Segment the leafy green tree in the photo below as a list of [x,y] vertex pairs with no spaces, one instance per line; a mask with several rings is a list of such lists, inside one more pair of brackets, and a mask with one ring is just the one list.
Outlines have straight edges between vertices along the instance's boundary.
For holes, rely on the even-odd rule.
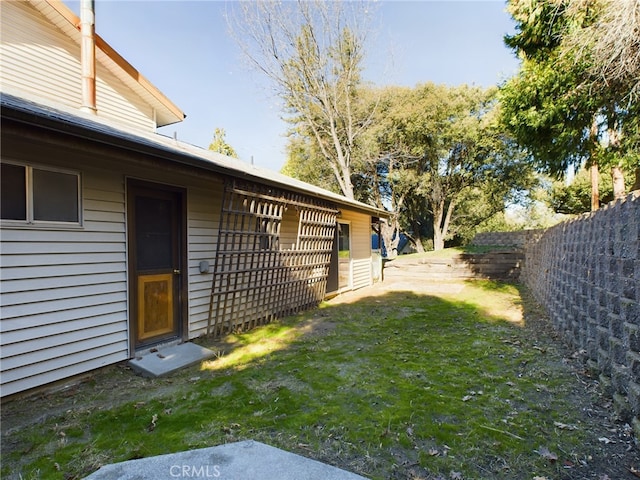
[[216,128],[214,132],[213,138],[210,144],[208,149],[228,156],[237,158],[237,154],[233,147],[227,143],[225,138],[226,134],[225,130],[220,128]]
[[535,0],[529,1],[511,0],[507,8],[516,22],[516,34],[505,37],[505,43],[515,51],[522,61],[519,73],[501,87],[502,120],[520,144],[526,147],[536,160],[538,168],[543,172],[558,177],[564,175],[569,167],[579,167],[593,148],[593,140],[588,131],[593,121],[593,99],[582,89],[578,88],[584,65],[570,65],[568,59],[561,56],[560,45],[563,33],[570,27],[565,14],[566,6],[564,1]]
[[[531,170],[520,151],[509,137],[503,133],[495,120],[496,108],[495,91],[466,86],[449,87],[427,83],[413,89],[403,88],[388,89],[381,95],[376,117],[369,133],[377,140],[374,161],[378,175],[372,189],[386,194],[386,199],[399,216],[398,221],[409,233],[419,249],[422,242],[422,232],[432,232],[434,250],[442,249],[457,220],[461,224],[466,221],[458,205],[469,198],[484,199],[491,205],[491,215],[501,210],[513,192],[529,187],[533,180]],[[430,228],[424,227],[428,220]]]
[[[565,50],[567,54],[581,62],[588,63],[588,77],[585,82],[589,89],[609,92],[618,101],[610,103],[608,111],[613,113],[613,120],[617,121],[616,129],[608,131],[610,151],[602,153],[609,156],[606,162],[612,165],[612,176],[618,183],[613,190],[621,189],[622,175],[615,169],[621,167],[626,168],[635,174],[635,183],[631,186],[631,190],[640,189],[640,34],[640,2],[636,0],[597,0],[596,3],[599,13],[597,21],[578,30],[573,30],[567,39]],[[581,6],[581,2],[573,1],[570,6],[577,11]],[[616,104],[624,106],[620,110]],[[622,119],[617,117],[622,113]]]
[[287,152],[287,158],[286,162],[281,170],[281,173],[317,186],[321,186],[326,189],[340,194],[340,189],[332,170],[325,160],[316,150],[313,141],[307,136],[292,133],[289,138],[286,148]]
[[[561,181],[555,181],[551,187],[548,202],[553,211],[558,213],[574,215],[589,212],[591,207],[591,184],[590,173],[587,169],[582,169],[576,173],[570,184],[566,184]],[[611,176],[605,175],[598,178],[600,189],[600,198],[605,204],[613,199],[613,188]]]
[[447,245],[452,246],[465,245],[471,242],[476,233],[487,231],[510,231],[515,229],[513,225],[509,225],[504,216],[505,206],[497,203],[488,198],[482,188],[475,187],[463,193],[458,206],[455,210],[451,225]]
[[354,179],[358,199],[389,211],[389,220],[381,225],[381,234],[388,256],[392,257],[396,255],[402,229],[401,225],[408,184],[399,180],[404,175],[407,159],[399,151],[395,151],[389,144],[387,138],[395,127],[393,121],[395,113],[401,106],[410,88],[389,86],[377,89],[366,89],[360,92],[362,97],[374,114],[368,127],[358,140],[358,166]]
[[[508,9],[516,22],[517,34],[505,37],[505,43],[515,51],[523,62],[519,73],[501,87],[502,122],[520,144],[527,149],[539,170],[561,178],[571,166],[576,170],[585,163],[595,171],[599,166],[609,168],[616,185],[616,197],[624,194],[623,170],[638,168],[638,105],[629,98],[629,84],[615,86],[593,80],[595,61],[593,55],[577,53],[590,51],[590,45],[578,42],[581,32],[588,31],[602,19],[603,7],[609,0],[510,0]],[[598,208],[595,196],[592,202],[593,208]],[[597,184],[591,188],[597,193]]]

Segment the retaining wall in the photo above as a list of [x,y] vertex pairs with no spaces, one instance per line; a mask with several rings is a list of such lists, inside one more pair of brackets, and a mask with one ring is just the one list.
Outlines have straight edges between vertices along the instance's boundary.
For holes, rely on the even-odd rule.
[[427,258],[407,259],[400,256],[388,262],[385,266],[385,278],[399,278],[409,276],[417,281],[431,281],[461,279],[487,279],[507,281],[518,281],[521,265],[524,259],[524,254],[521,249],[512,251],[480,253],[472,254],[465,253],[456,255],[451,258]]
[[472,242],[472,245],[485,246],[523,247],[526,243],[540,236],[545,230],[519,230],[521,231],[501,232],[484,232],[476,234]]
[[540,304],[546,308],[554,324],[572,346],[581,352],[590,366],[600,374],[600,381],[606,393],[612,396],[620,419],[634,423],[636,435],[640,434],[640,191],[636,191],[623,200],[612,203],[598,211],[586,214],[538,233],[531,232],[524,244],[525,258],[521,279],[531,290]]

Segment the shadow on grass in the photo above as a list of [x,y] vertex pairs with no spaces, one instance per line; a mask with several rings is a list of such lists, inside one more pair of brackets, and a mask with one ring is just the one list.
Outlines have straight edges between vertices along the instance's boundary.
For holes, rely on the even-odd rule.
[[[449,478],[454,471],[464,478],[529,478],[546,475],[569,479],[560,464],[534,452],[542,446],[574,460],[585,455],[581,430],[557,430],[553,422],[572,426],[580,421],[567,386],[573,380],[556,345],[527,328],[528,304],[523,302],[516,286],[490,282],[469,282],[458,295],[431,296],[399,291],[365,297],[351,303],[324,303],[320,308],[211,344],[212,348],[228,349],[220,358],[166,380],[148,383],[145,390],[132,391],[127,403],[100,409],[75,408],[34,427],[15,432],[12,441],[21,448],[3,452],[2,477],[77,478],[92,472],[101,464],[216,445],[232,441],[254,439],[376,479]],[[166,390],[160,395],[151,395],[160,383]],[[520,311],[520,321],[506,313]]]
[[[356,309],[362,313],[361,323],[365,324],[379,315],[382,309],[397,309],[399,305],[401,310],[393,313],[401,318],[417,304],[423,313],[424,306],[429,305],[439,312],[440,318],[459,318],[460,308],[465,309],[464,314],[473,313],[479,321],[496,322],[507,322],[523,327],[524,322],[521,302],[517,299],[518,291],[516,285],[493,281],[479,282],[464,282],[473,287],[464,292],[465,301],[443,300],[439,297],[418,295],[408,290],[341,301],[337,303],[324,303],[316,310],[270,324],[248,332],[229,335],[214,344],[215,348],[220,353],[215,359],[202,363],[202,370],[221,370],[229,368],[245,368],[252,362],[277,351],[285,349],[301,335],[325,334],[338,326],[339,319],[351,310],[345,305],[354,304]],[[491,306],[484,305],[485,295],[501,293],[501,298],[495,294]],[[353,311],[347,315],[354,317]],[[350,321],[359,321],[352,317]]]

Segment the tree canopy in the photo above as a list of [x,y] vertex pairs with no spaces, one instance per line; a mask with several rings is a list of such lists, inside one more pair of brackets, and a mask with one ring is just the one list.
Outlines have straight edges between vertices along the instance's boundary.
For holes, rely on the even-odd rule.
[[[465,202],[483,202],[487,208],[483,214],[490,216],[502,210],[512,194],[531,185],[533,178],[527,165],[516,146],[495,121],[496,109],[496,90],[465,86],[450,87],[428,83],[412,89],[396,90],[396,100],[383,105],[380,110],[380,119],[373,128],[376,132],[380,157],[387,166],[388,189],[395,194],[398,211],[403,214],[405,229],[420,239],[419,224],[430,223],[434,249],[441,249],[457,221],[463,221],[464,212],[458,207]],[[477,216],[466,220],[477,222],[482,220]]]
[[225,138],[226,134],[225,130],[221,128],[216,128],[214,132],[213,137],[208,149],[228,156],[234,157],[238,156],[236,152],[232,146],[227,143]]
[[575,16],[583,8],[596,8],[598,12],[597,20],[571,32],[567,40],[568,50],[580,61],[588,64],[588,70],[593,83],[601,83],[623,92],[628,92],[629,99],[637,99],[640,94],[640,2],[636,0],[600,0],[596,2],[588,2],[583,0],[570,2],[569,7]]
[[[414,87],[387,87],[362,91],[363,101],[370,102],[375,112],[369,125],[359,138],[354,150],[357,159],[352,174],[355,198],[390,211],[390,221],[382,227],[382,235],[388,252],[393,252],[401,231],[409,236],[419,250],[430,236],[432,248],[443,248],[445,239],[457,236],[468,236],[469,229],[464,225],[477,224],[504,209],[505,203],[513,199],[515,195],[533,184],[534,180],[531,170],[517,146],[496,121],[496,90],[465,86],[451,87],[428,83]],[[327,170],[323,170],[321,158],[297,133],[289,142],[289,159],[284,171],[304,180],[328,187]]]
[[[608,34],[600,26],[602,22],[612,22],[610,11],[616,2],[609,0],[511,0],[507,7],[516,22],[516,34],[505,37],[505,42],[522,60],[521,71],[501,86],[502,122],[519,144],[526,148],[539,170],[562,178],[571,166],[577,171],[585,162],[588,166],[610,168],[614,181],[616,196],[624,194],[623,171],[634,171],[640,163],[637,151],[640,144],[640,134],[638,128],[638,105],[633,94],[638,79],[631,74],[601,76],[608,71],[599,52]],[[622,56],[629,56],[637,46],[637,37],[623,42],[631,45]],[[613,54],[619,64],[618,51]]]
[[[584,213],[589,211],[591,206],[591,183],[589,171],[585,169],[580,169],[569,184],[559,181],[554,181],[550,188],[549,205],[557,213],[574,215]],[[613,200],[613,189],[612,180],[610,175],[605,175],[598,179],[600,190],[600,198],[605,203]]]
[[[390,222],[383,227],[383,240],[391,253],[402,232],[408,235],[419,249],[429,236],[436,250],[444,247],[445,240],[469,238],[478,224],[488,225],[510,203],[518,201],[538,182],[533,168],[560,178],[571,168],[578,170],[584,164],[609,168],[614,175],[639,166],[640,114],[634,94],[637,90],[637,72],[627,67],[634,64],[637,42],[625,32],[623,53],[611,59],[604,70],[596,46],[608,42],[599,24],[619,25],[621,16],[611,14],[611,0],[511,0],[507,6],[516,23],[516,33],[504,39],[522,61],[521,70],[497,90],[465,86],[453,87],[426,83],[412,87],[373,87],[364,83],[361,76],[365,54],[366,28],[358,21],[367,5],[353,2],[244,2],[237,4],[240,14],[233,30],[251,63],[268,78],[283,101],[284,114],[291,125],[285,173],[390,211]],[[573,192],[564,199],[564,210],[578,208]]]
[[337,193],[341,193],[340,189],[333,172],[331,168],[321,154],[319,154],[312,139],[307,136],[292,132],[289,134],[289,140],[286,147],[287,155],[287,160],[280,172],[284,174],[311,184],[321,186],[326,189]]

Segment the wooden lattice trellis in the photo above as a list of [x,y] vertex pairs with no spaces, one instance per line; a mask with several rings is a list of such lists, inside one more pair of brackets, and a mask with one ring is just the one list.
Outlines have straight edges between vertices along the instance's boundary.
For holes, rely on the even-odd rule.
[[[214,271],[207,332],[215,337],[231,331],[248,329],[316,305],[324,298],[335,232],[337,211],[333,205],[315,198],[236,180],[228,180],[225,185]],[[291,209],[295,209],[297,224],[295,242],[287,244],[287,249],[281,242],[283,215]],[[287,228],[292,223],[289,213]]]

